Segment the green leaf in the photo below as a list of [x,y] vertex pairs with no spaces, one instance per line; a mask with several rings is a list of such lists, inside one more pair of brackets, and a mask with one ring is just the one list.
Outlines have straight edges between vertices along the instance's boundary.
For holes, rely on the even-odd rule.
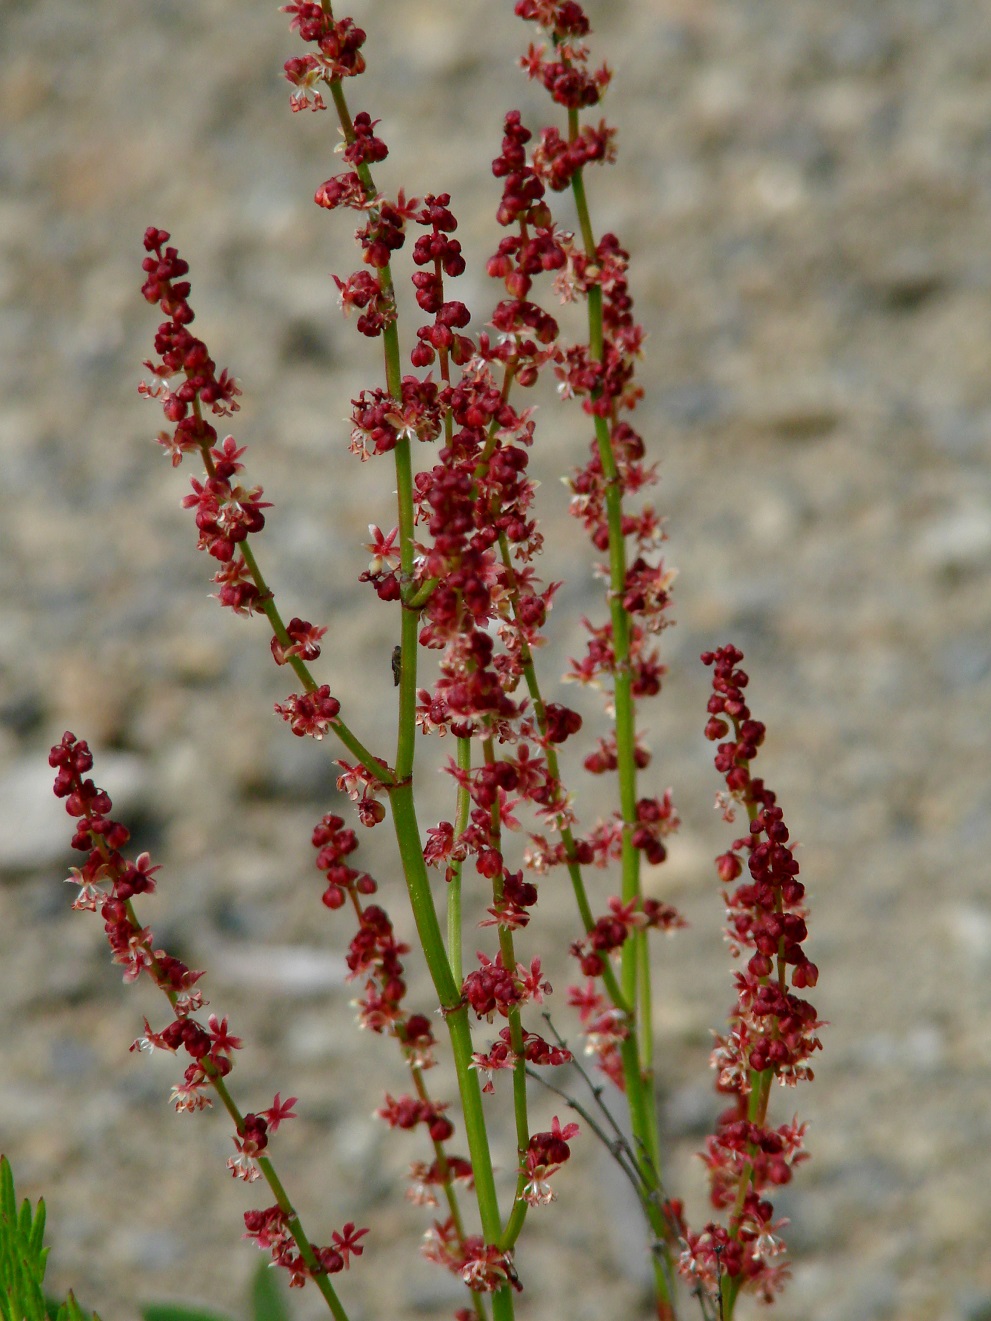
[[279,1278],[268,1261],[260,1261],[253,1277],[251,1287],[251,1321],[291,1321],[291,1314],[279,1286]]
[[42,1246],[45,1218],[43,1202],[39,1202],[36,1219],[28,1200],[18,1211],[12,1169],[6,1156],[0,1158],[0,1321],[48,1321],[42,1285],[45,1272],[47,1252]]
[[101,1321],[96,1313],[87,1313],[80,1307],[71,1291],[63,1304],[46,1298],[42,1289],[49,1250],[43,1243],[46,1220],[45,1203],[40,1199],[34,1211],[26,1198],[18,1210],[12,1169],[6,1157],[0,1155],[0,1321],[61,1321]]
[[[27,1227],[30,1238],[31,1249],[44,1264],[47,1258],[47,1250],[43,1245],[44,1233],[46,1225],[46,1208],[43,1199],[39,1199],[36,1215],[33,1226],[28,1223]],[[29,1211],[29,1205],[26,1199],[22,1210]]]
[[142,1306],[140,1314],[144,1321],[232,1321],[227,1315],[198,1307],[172,1303],[153,1303]]
[[80,1307],[71,1289],[65,1302],[58,1310],[56,1316],[56,1321],[101,1321],[96,1312],[89,1314]]

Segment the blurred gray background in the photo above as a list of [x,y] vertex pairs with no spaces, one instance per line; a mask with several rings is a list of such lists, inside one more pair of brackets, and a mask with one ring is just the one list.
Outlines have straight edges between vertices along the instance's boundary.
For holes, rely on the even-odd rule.
[[[973,1321],[990,1316],[991,901],[988,896],[991,675],[991,12],[984,0],[735,0],[590,0],[596,54],[616,71],[603,112],[620,127],[618,165],[587,177],[594,220],[632,251],[632,286],[649,336],[639,425],[660,465],[678,622],[663,638],[670,679],[647,713],[654,790],[672,784],[685,826],[650,887],[685,910],[692,929],[658,948],[659,1083],[672,1156],[666,1183],[705,1217],[698,1148],[715,1111],[706,1054],[733,995],[711,858],[726,847],[704,725],[702,649],[732,639],[746,651],[754,710],[771,731],[760,764],[802,846],[821,1014],[831,1022],[813,1086],[775,1097],[778,1119],[808,1118],[811,1161],[783,1197],[796,1275],[776,1314],[792,1321]],[[373,1227],[367,1252],[342,1285],[355,1319],[450,1316],[460,1294],[415,1254],[427,1215],[401,1201],[404,1169],[424,1152],[369,1117],[384,1091],[405,1087],[396,1058],[355,1031],[340,959],[351,930],[322,911],[308,831],[336,799],[332,747],[294,741],[270,709],[292,687],[270,662],[265,626],[219,611],[181,499],[193,468],[173,472],[154,441],[161,415],[135,393],[158,318],[139,296],[143,227],[168,227],[191,264],[198,331],[245,388],[233,430],[274,507],[257,551],[285,610],[331,626],[321,667],[360,734],[389,754],[395,617],[357,584],[368,522],[391,526],[391,477],[346,455],[350,396],[381,378],[377,349],[340,319],[331,278],[358,266],[350,217],[314,208],[312,190],[340,167],[332,115],[290,115],[281,62],[301,49],[274,5],[208,0],[5,0],[0,5],[0,816],[0,1139],[24,1194],[48,1199],[53,1282],[111,1321],[131,1321],[139,1299],[174,1297],[238,1312],[257,1253],[238,1241],[243,1210],[267,1201],[228,1178],[229,1126],[221,1116],[174,1117],[166,1100],[180,1062],[127,1054],[144,1016],[164,1018],[150,989],[123,988],[94,919],[68,912],[69,823],[51,796],[46,750],[69,727],[95,746],[98,777],[163,869],[159,896],[143,909],[162,942],[208,972],[206,995],[247,1042],[233,1081],[246,1110],[298,1094],[300,1119],[279,1133],[277,1152],[293,1196],[318,1240],[350,1218]],[[489,171],[506,109],[519,104],[534,128],[554,112],[513,65],[534,32],[512,18],[510,0],[383,0],[358,6],[370,70],[349,92],[352,110],[368,109],[393,151],[377,177],[386,191],[451,191],[469,264],[461,295],[483,320],[498,292],[484,276],[499,189]],[[588,1136],[519,1260],[532,1315],[555,1321],[645,1316],[637,1211]],[[602,613],[558,476],[584,457],[589,429],[544,392],[535,465],[549,538],[545,578],[568,577],[552,616],[546,682],[581,648],[579,616]],[[545,890],[542,954],[563,988],[572,907]],[[398,925],[408,931],[386,829],[366,841]],[[450,811],[440,779],[422,824]],[[294,1299],[300,1318],[321,1315],[310,1289]]]

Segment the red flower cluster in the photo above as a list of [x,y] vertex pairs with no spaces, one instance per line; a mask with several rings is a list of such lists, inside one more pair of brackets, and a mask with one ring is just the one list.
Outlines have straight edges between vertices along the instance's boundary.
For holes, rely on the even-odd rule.
[[500,951],[493,962],[480,951],[477,955],[479,967],[466,976],[462,989],[465,1000],[479,1018],[485,1018],[491,1022],[495,1013],[507,1018],[511,1011],[531,999],[541,1003],[545,994],[551,990],[549,983],[541,980],[540,959],[533,959],[529,971],[519,964],[513,972],[506,968]]
[[[587,1051],[595,1057],[597,1066],[621,1092],[625,1089],[619,1045],[630,1035],[626,1014],[611,1005],[605,995],[597,990],[593,981],[589,979],[583,987],[568,987],[568,1004],[578,1010]],[[596,969],[601,971],[601,961],[596,954]]]
[[[408,1014],[402,1004],[407,992],[402,959],[410,947],[396,939],[389,916],[379,905],[362,905],[362,899],[378,890],[377,884],[369,874],[357,871],[346,860],[357,850],[357,837],[339,816],[327,813],[313,831],[312,841],[317,851],[316,864],[328,879],[322,902],[331,910],[341,909],[349,898],[359,923],[346,958],[352,980],[364,979],[364,991],[357,1001],[360,1025],[395,1038],[403,1050],[418,1096],[387,1097],[377,1113],[392,1127],[408,1131],[424,1126],[435,1148],[435,1159],[429,1166],[419,1161],[412,1166],[409,1196],[418,1203],[436,1205],[435,1187],[449,1187],[454,1180],[472,1184],[472,1164],[463,1157],[443,1153],[442,1144],[454,1134],[454,1126],[445,1115],[447,1103],[429,1100],[421,1074],[434,1065],[435,1037],[429,1020],[424,1014]],[[353,784],[353,797],[361,791],[349,767],[343,777]]]
[[409,947],[396,939],[391,922],[384,910],[377,905],[368,905],[361,910],[358,929],[350,944],[347,959],[351,979],[366,978],[364,997],[359,1001],[361,1025],[381,1033],[403,1018],[402,1001],[406,993],[401,956],[409,951]]
[[206,403],[216,415],[227,416],[239,409],[236,399],[241,392],[225,368],[219,375],[204,343],[186,329],[195,317],[188,301],[191,285],[184,277],[190,268],[173,247],[166,247],[170,234],[150,226],[144,234],[144,248],[150,254],[141,265],[147,276],[141,292],[148,302],[158,304],[169,319],[160,325],[155,338],[155,349],[161,361],[156,365],[149,361],[144,364],[162,382],[182,374],[185,379],[173,390],[146,387],[144,392],[162,400],[166,417],[177,427],[171,441],[162,441],[172,449],[174,466],[178,465],[184,452],[214,444],[217,432],[201,418],[200,406]]
[[378,1116],[387,1122],[390,1127],[406,1130],[411,1130],[419,1125],[425,1125],[432,1141],[440,1143],[450,1138],[454,1132],[454,1127],[450,1120],[443,1115],[448,1105],[427,1102],[420,1099],[405,1095],[395,1099],[387,1094],[384,1106],[376,1112]]
[[[154,868],[146,852],[131,862],[120,853],[130,838],[127,828],[110,817],[112,799],[87,776],[94,763],[87,743],[67,731],[50,752],[49,763],[57,772],[53,789],[77,823],[71,846],[88,854],[82,867],[72,868],[69,880],[80,888],[73,909],[100,912],[114,961],[125,968],[124,981],[135,981],[144,971],[169,1000],[175,1017],[163,1028],[155,1031],[145,1018],[143,1035],[131,1045],[131,1050],[184,1050],[191,1060],[180,1083],[172,1088],[172,1099],[177,1111],[193,1112],[213,1105],[207,1090],[221,1085],[233,1068],[233,1053],[242,1047],[242,1040],[230,1032],[227,1019],[210,1014],[205,1028],[192,1016],[207,1003],[194,985],[203,976],[155,945],[151,929],[141,926],[134,913],[132,898],[155,891]],[[350,1254],[361,1256],[360,1238],[368,1231],[349,1224],[333,1236],[333,1246],[313,1249],[315,1267],[308,1265],[297,1249],[289,1217],[276,1206],[264,1212],[246,1212],[247,1236],[271,1250],[275,1263],[289,1270],[293,1287],[300,1287],[314,1272],[334,1273],[347,1267]],[[294,1117],[295,1096],[282,1100],[278,1092],[268,1110],[243,1115],[233,1136],[236,1153],[226,1164],[234,1176],[250,1183],[261,1177],[259,1163],[280,1124]]]
[[590,33],[590,24],[580,5],[573,0],[517,0],[514,11],[518,17],[539,24],[552,38],[557,59],[545,60],[545,48],[531,46],[527,55],[521,62],[531,78],[538,79],[555,101],[571,110],[585,109],[597,104],[611,79],[611,74],[606,65],[591,73],[586,68],[589,52],[581,39]]
[[585,124],[573,139],[564,139],[556,127],[545,127],[541,132],[540,143],[533,151],[533,170],[553,191],[562,191],[569,187],[575,175],[590,163],[609,163],[616,157],[613,142],[616,130],[601,122],[597,128]]
[[[515,1068],[517,1056],[512,1045],[512,1029],[507,1027],[500,1030],[499,1037],[488,1052],[474,1052],[472,1056],[472,1067],[485,1074],[487,1079],[482,1089],[484,1093],[493,1093],[492,1074],[496,1071]],[[572,1061],[573,1055],[566,1048],[552,1045],[538,1035],[524,1030],[522,1034],[523,1043],[522,1058],[530,1065],[556,1067]]]
[[241,1047],[240,1039],[229,1034],[226,1021],[211,1015],[206,1029],[191,1016],[206,1003],[194,984],[203,976],[155,945],[152,931],[138,922],[131,901],[136,895],[154,893],[156,870],[146,852],[131,862],[120,853],[131,837],[126,827],[110,818],[111,798],[86,775],[94,763],[88,744],[67,731],[50,752],[48,764],[57,769],[54,794],[65,799],[67,812],[78,821],[71,845],[88,856],[82,866],[72,868],[69,880],[80,888],[72,907],[78,911],[100,911],[114,962],[124,967],[124,981],[134,982],[144,971],[169,998],[176,1017],[162,1031],[153,1031],[145,1019],[145,1034],[131,1049],[184,1049],[191,1058],[183,1083],[172,1090],[177,1110],[194,1110],[212,1104],[205,1094],[212,1078],[227,1076],[232,1066],[232,1052]]
[[475,347],[471,338],[455,333],[469,324],[470,314],[465,304],[459,301],[445,301],[443,294],[443,275],[454,278],[464,273],[465,265],[459,241],[448,236],[457,228],[457,221],[450,209],[450,195],[446,193],[437,196],[426,195],[423,207],[416,217],[418,224],[430,227],[430,233],[417,239],[413,251],[413,262],[422,269],[412,276],[417,303],[423,311],[434,316],[434,324],[417,329],[418,344],[410,354],[413,367],[422,368],[433,364],[439,352],[444,365],[448,359],[461,366],[472,356]]
[[686,925],[674,908],[652,898],[634,899],[625,903],[615,895],[608,900],[610,913],[599,918],[585,937],[572,945],[571,952],[580,960],[581,970],[587,977],[597,977],[603,972],[607,955],[622,948],[634,930],[657,929],[669,931]]
[[636,805],[636,825],[630,838],[633,847],[643,852],[647,862],[652,865],[659,865],[667,858],[667,849],[662,840],[676,829],[680,823],[671,801],[671,793],[668,789],[661,798],[641,798]]
[[[186,453],[199,452],[206,470],[204,480],[191,479],[192,492],[183,499],[183,506],[194,509],[200,547],[221,563],[213,581],[219,585],[218,600],[236,613],[249,614],[262,610],[263,598],[238,547],[264,526],[262,487],[246,487],[236,480],[245,467],[240,461],[245,451],[229,435],[219,444],[216,429],[203,417],[204,404],[216,415],[227,416],[238,409],[239,387],[226,370],[218,372],[205,344],[187,329],[195,317],[189,303],[188,265],[168,243],[169,232],[151,227],[144,235],[146,281],[141,289],[147,301],[158,304],[169,319],[160,325],[154,343],[160,361],[143,364],[158,378],[154,384],[142,384],[138,391],[146,397],[158,399],[173,430],[160,432],[158,439],[170,454],[173,466],[178,466]],[[169,382],[174,378],[181,378],[174,388]]]
[[[371,338],[377,337],[396,317],[395,305],[390,295],[386,293],[378,279],[366,271],[356,271],[345,282],[336,276],[331,276],[339,289],[341,308],[347,317],[353,308],[362,309],[356,323],[359,332]],[[315,198],[318,205],[328,205],[319,189]]]
[[335,910],[343,906],[349,892],[368,896],[377,890],[376,881],[346,864],[345,859],[358,848],[356,833],[346,826],[341,817],[328,812],[312,832],[312,845],[318,849],[316,866],[326,874],[328,885],[321,899],[326,907]]
[[286,632],[289,640],[288,644],[281,643],[277,636],[273,636],[270,644],[273,656],[277,664],[282,665],[287,663],[293,655],[306,662],[318,659],[321,653],[320,640],[327,631],[326,627],[316,627],[309,622],[293,617],[286,626]]
[[[239,484],[232,484],[228,477],[219,474],[222,451],[214,449],[209,454],[214,463],[215,474],[202,483],[195,478],[191,479],[192,493],[183,498],[182,507],[196,509],[195,522],[200,534],[198,548],[206,550],[218,560],[228,563],[234,559],[237,544],[245,540],[250,533],[260,531],[265,521],[261,510],[270,504],[258,499],[262,492],[261,486],[248,490]],[[233,470],[238,471],[244,466],[236,463]]]
[[[427,1259],[443,1266],[460,1277],[472,1291],[478,1293],[493,1292],[509,1283],[517,1290],[521,1289],[512,1260],[512,1255],[493,1244],[486,1244],[479,1235],[462,1238],[453,1219],[449,1219],[442,1224],[436,1221],[426,1235],[423,1253]],[[474,1312],[467,1312],[470,1318]]]
[[[155,386],[141,385],[140,393],[160,400],[174,431],[158,436],[177,466],[185,454],[198,450],[205,468],[204,480],[191,479],[192,492],[182,499],[183,507],[194,509],[200,547],[221,563],[214,577],[221,604],[241,614],[268,612],[277,629],[283,627],[271,605],[270,594],[259,589],[261,579],[245,546],[249,535],[264,528],[262,487],[246,487],[238,480],[245,451],[230,435],[218,444],[216,431],[203,417],[204,403],[223,416],[237,409],[238,387],[225,370],[218,375],[204,343],[192,336],[187,327],[195,318],[189,303],[188,265],[168,243],[168,232],[150,227],[145,233],[144,246],[149,255],[141,265],[147,277],[142,290],[147,301],[159,303],[169,320],[160,326],[154,343],[161,362],[144,364],[159,378]],[[318,688],[312,680],[312,689],[275,706],[296,735],[322,738],[339,713],[340,705],[325,685]],[[272,656],[279,665],[317,660],[325,630],[295,616],[271,641]],[[293,12],[315,9],[322,13],[320,6],[295,5]],[[169,378],[183,376],[175,390],[168,385]]]
[[[365,111],[345,123],[346,142],[343,154],[351,169],[327,180],[317,188],[313,198],[317,205],[329,210],[341,207],[361,212],[367,219],[355,233],[366,265],[381,273],[377,276],[361,270],[344,280],[334,275],[345,314],[354,306],[363,310],[356,324],[361,333],[372,338],[379,336],[397,317],[388,268],[392,254],[402,248],[405,242],[407,221],[414,218],[430,225],[431,198],[424,212],[419,210],[417,198],[407,199],[401,188],[394,202],[376,193],[367,166],[384,160],[388,154],[387,144],[373,132],[376,124]],[[307,69],[303,78],[310,79],[313,71]],[[466,309],[461,324],[468,322]]]
[[[487,272],[493,278],[504,280],[510,299],[497,305],[492,318],[493,325],[506,336],[517,331],[533,335],[539,345],[550,345],[558,338],[557,322],[537,305],[526,301],[534,276],[542,272],[561,271],[566,266],[567,252],[564,236],[557,232],[545,196],[545,184],[527,159],[526,146],[533,134],[523,126],[519,111],[510,111],[505,118],[501,153],[492,163],[492,175],[503,180],[502,196],[496,215],[497,222],[504,227],[515,225],[519,233],[504,238],[487,264]],[[536,346],[526,345],[531,356],[536,353]]]
[[71,847],[87,854],[84,865],[71,868],[70,882],[80,887],[72,908],[100,913],[114,962],[124,968],[124,981],[133,982],[144,972],[169,996],[176,1018],[161,1034],[148,1030],[142,1045],[158,1045],[173,1051],[182,1046],[192,1058],[183,1086],[175,1089],[177,1109],[194,1109],[210,1103],[204,1095],[210,1076],[224,1077],[231,1069],[231,1053],[241,1042],[227,1034],[225,1019],[221,1025],[211,1016],[209,1030],[202,1028],[191,1016],[205,1003],[201,993],[193,988],[202,975],[161,949],[155,949],[152,931],[138,924],[131,901],[135,895],[154,893],[156,868],[146,852],[131,862],[120,853],[131,837],[126,827],[111,818],[112,799],[87,776],[94,763],[88,744],[67,731],[50,752],[48,764],[57,769],[54,787],[55,796],[65,799],[67,813],[77,821]]
[[289,724],[293,734],[299,737],[309,736],[319,740],[323,738],[340,712],[340,702],[332,696],[328,685],[321,685],[313,691],[290,695],[283,704],[275,704],[274,710]]
[[347,960],[351,980],[365,979],[364,994],[357,1002],[360,1024],[378,1033],[391,1033],[399,1040],[410,1063],[422,1070],[432,1064],[435,1041],[429,1022],[422,1014],[407,1015],[402,1004],[407,991],[402,960],[410,947],[396,939],[392,923],[383,908],[376,904],[363,906],[361,900],[377,892],[377,882],[367,873],[353,868],[346,860],[358,847],[357,837],[338,815],[327,813],[313,830],[312,843],[317,850],[316,865],[326,875],[327,885],[322,897],[323,904],[332,911],[342,908],[349,899],[358,919],[358,928],[349,946]]
[[462,1157],[451,1155],[441,1155],[432,1162],[412,1162],[410,1169],[410,1183],[406,1197],[416,1205],[434,1207],[439,1204],[436,1190],[445,1187],[453,1182],[461,1183],[467,1191],[473,1187],[473,1174],[471,1162]]
[[716,861],[720,879],[727,885],[748,871],[750,878],[725,895],[732,951],[753,950],[745,970],[736,974],[737,998],[726,1037],[718,1037],[713,1056],[718,1091],[734,1098],[734,1104],[722,1114],[703,1158],[709,1172],[713,1206],[733,1209],[728,1229],[711,1222],[698,1235],[685,1231],[681,1270],[715,1287],[719,1272],[738,1278],[769,1301],[784,1282],[788,1267],[777,1259],[783,1251],[766,1190],[789,1182],[794,1168],[807,1158],[802,1146],[806,1126],[793,1123],[770,1128],[765,1121],[770,1081],[792,1084],[814,1076],[807,1060],[821,1047],[817,1032],[822,1025],[812,1005],[788,988],[803,988],[815,986],[819,972],[801,947],[807,936],[804,886],[797,880],[799,868],[775,794],[750,769],[763,741],[766,727],[752,716],[743,694],[750,679],[738,665],[744,655],[733,646],[702,654],[703,663],[714,668],[706,737],[718,745],[714,763],[726,782],[725,815],[732,820],[735,804],[747,810],[750,830]]
[[[427,443],[437,439],[441,431],[443,400],[435,383],[407,375],[401,382],[401,400],[396,399],[380,386],[363,392],[353,401],[351,450],[363,461],[370,455],[392,452],[401,436]],[[399,599],[387,595],[384,599]]]
[[553,1116],[551,1131],[534,1133],[529,1141],[521,1172],[528,1178],[522,1195],[529,1205],[544,1205],[555,1199],[556,1195],[550,1186],[549,1179],[570,1157],[569,1141],[579,1133],[579,1125],[573,1122],[561,1127],[558,1117]]
[[[686,925],[676,908],[649,897],[624,903],[618,896],[608,900],[610,912],[598,918],[584,938],[573,943],[570,951],[578,960],[582,973],[589,979],[600,977],[605,971],[610,954],[620,951],[635,930],[653,929],[671,932]],[[612,1007],[605,996],[596,990],[593,980],[588,980],[584,987],[572,986],[568,988],[569,1004],[578,1009],[587,1052],[595,1058],[596,1066],[623,1091],[624,1085],[618,1044],[629,1034],[623,1015]]]
[[[738,878],[744,870],[744,858],[751,878],[727,897],[730,937],[736,949],[749,947],[754,950],[739,988],[749,1008],[746,1016],[754,1037],[754,1052],[748,1058],[749,1067],[759,1072],[770,1067],[787,1079],[809,1076],[802,1063],[820,1044],[809,1033],[815,1030],[814,1011],[800,1001],[789,1005],[785,985],[789,967],[791,986],[802,989],[816,986],[819,971],[801,948],[807,936],[804,887],[798,879],[799,865],[789,844],[789,832],[774,793],[759,779],[751,776],[750,765],[766,733],[762,723],[753,719],[743,696],[749,677],[738,665],[743,656],[739,649],[729,646],[702,655],[703,662],[714,667],[706,737],[719,742],[715,762],[725,779],[729,800],[744,805],[749,815],[749,834],[736,840],[729,851],[718,859],[719,876],[725,881]],[[769,978],[774,978],[783,999],[768,997]],[[783,1031],[783,1019],[790,1030]]]
[[365,61],[360,52],[366,38],[365,32],[356,26],[351,18],[335,20],[317,0],[294,0],[282,7],[282,11],[293,15],[289,30],[298,31],[301,39],[316,46],[316,52],[288,60],[284,67],[286,77],[298,90],[289,98],[293,112],[308,108],[313,110],[326,109],[326,104],[318,87],[320,83],[327,85],[334,79],[356,76],[365,70]]
[[293,1097],[283,1102],[277,1092],[272,1109],[258,1114],[249,1113],[244,1116],[233,1140],[238,1155],[228,1159],[227,1165],[234,1176],[250,1183],[256,1181],[261,1175],[256,1161],[268,1146],[269,1132],[274,1133],[282,1121],[297,1117],[291,1109],[297,1098]]
[[345,1224],[341,1232],[333,1231],[332,1245],[312,1248],[317,1265],[315,1270],[308,1265],[297,1248],[292,1232],[290,1216],[276,1204],[264,1210],[253,1210],[243,1214],[246,1231],[243,1237],[254,1241],[258,1247],[271,1253],[273,1263],[289,1272],[291,1288],[300,1288],[317,1272],[328,1275],[339,1273],[349,1267],[351,1256],[360,1257],[365,1249],[359,1240],[369,1232],[368,1228],[358,1229],[352,1221]]

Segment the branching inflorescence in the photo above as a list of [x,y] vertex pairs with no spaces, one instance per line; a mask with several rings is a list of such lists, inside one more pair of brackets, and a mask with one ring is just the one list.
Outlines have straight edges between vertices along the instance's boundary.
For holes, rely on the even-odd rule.
[[[410,1091],[386,1098],[378,1113],[393,1129],[424,1129],[426,1156],[412,1166],[410,1197],[437,1211],[423,1250],[467,1284],[470,1303],[457,1316],[511,1318],[520,1281],[513,1253],[529,1211],[554,1199],[551,1179],[568,1159],[577,1123],[531,1130],[526,1072],[568,1065],[572,1052],[534,1030],[533,1011],[551,993],[538,956],[518,956],[549,871],[568,875],[579,924],[572,948],[582,980],[567,991],[586,1047],[604,1076],[625,1094],[633,1140],[627,1151],[647,1222],[659,1318],[676,1316],[675,1273],[694,1281],[704,1308],[728,1317],[742,1287],[770,1299],[785,1273],[767,1188],[786,1182],[802,1154],[802,1125],[767,1126],[769,1084],[810,1078],[818,1019],[794,990],[815,985],[816,969],[804,956],[803,888],[776,798],[749,771],[764,731],[743,702],[739,652],[729,646],[702,658],[716,669],[706,736],[720,741],[716,765],[727,781],[726,808],[743,805],[751,827],[717,863],[724,885],[751,874],[726,900],[734,951],[752,949],[726,1036],[716,1043],[717,1090],[733,1098],[705,1152],[714,1203],[729,1219],[691,1232],[681,1202],[665,1197],[655,1095],[648,935],[683,925],[676,910],[643,893],[643,866],[662,864],[678,818],[669,790],[653,796],[641,788],[651,757],[637,724],[637,703],[660,692],[664,672],[657,641],[667,622],[672,573],[661,558],[662,520],[642,496],[656,478],[630,417],[642,394],[634,374],[643,341],[627,279],[628,255],[614,235],[593,236],[583,170],[615,159],[614,128],[580,119],[598,106],[611,74],[589,63],[587,18],[574,0],[517,0],[516,15],[544,30],[521,64],[562,109],[565,123],[533,135],[511,110],[492,171],[503,187],[495,219],[506,232],[486,266],[499,289],[484,332],[469,334],[470,312],[449,288],[466,267],[449,194],[384,197],[371,171],[389,152],[371,115],[349,112],[343,82],[364,72],[363,30],[314,0],[283,6],[307,51],[286,62],[293,110],[335,108],[343,135],[344,170],[316,188],[319,207],[356,212],[362,268],[334,283],[360,334],[382,345],[384,379],[352,399],[350,451],[362,461],[387,462],[397,498],[395,527],[371,526],[362,580],[402,618],[396,657],[397,745],[391,761],[372,753],[345,720],[338,697],[312,674],[326,629],[281,613],[253,551],[268,505],[245,477],[244,448],[209,421],[236,413],[239,387],[192,332],[188,268],[162,229],[146,231],[143,295],[163,312],[145,394],[158,400],[170,427],[158,436],[173,465],[198,456],[204,470],[182,502],[194,512],[199,544],[216,562],[217,600],[237,614],[267,617],[274,661],[293,670],[299,687],[274,708],[297,737],[336,738],[347,752],[338,783],[366,828],[391,819],[409,901],[457,1074],[458,1106],[430,1094],[426,1080],[439,1048],[432,1015],[408,1007],[404,943],[397,939],[379,883],[356,863],[358,836],[341,815],[328,811],[312,831],[327,910],[349,913],[356,929],[346,954],[362,1027],[395,1040],[409,1071]],[[253,1115],[238,1112],[225,1083],[239,1040],[213,1015],[205,1029],[193,1016],[204,1005],[195,974],[154,946],[131,901],[155,888],[150,859],[124,860],[127,831],[109,818],[110,799],[86,777],[93,759],[70,733],[52,752],[59,794],[78,823],[73,845],[87,852],[76,906],[101,911],[113,954],[131,981],[144,970],[169,997],[174,1020],[142,1041],[193,1057],[174,1098],[178,1109],[201,1108],[212,1088],[236,1123],[234,1175],[268,1180],[276,1204],[245,1215],[247,1232],[299,1285],[312,1278],[337,1318],[349,1315],[329,1279],[361,1254],[364,1231],[348,1223],[327,1248],[312,1248],[270,1161],[267,1137],[292,1114],[292,1100]],[[559,765],[559,749],[583,729],[578,712],[545,696],[535,661],[559,583],[541,584],[535,568],[543,542],[529,469],[536,419],[519,394],[551,372],[563,398],[579,400],[592,432],[587,461],[570,475],[571,511],[604,561],[605,618],[585,623],[585,648],[565,678],[603,691],[610,726],[583,758],[586,772],[617,777],[617,809],[583,831]],[[483,1101],[507,1072],[517,1148],[513,1186],[498,1188]],[[430,745],[445,750],[452,791],[451,816],[421,830],[416,811],[417,757]],[[414,228],[412,285],[424,321],[407,337],[410,371],[404,371],[392,263]],[[466,865],[487,884],[489,897],[476,921],[490,947],[465,968],[461,885]],[[569,345],[536,295],[543,275],[557,299],[586,306],[587,339]],[[577,234],[555,223],[548,195],[569,189],[578,212]],[[586,878],[590,870],[619,873],[618,891],[594,906]],[[437,679],[428,687],[418,682],[418,648],[437,652]],[[459,1113],[466,1147],[453,1146]],[[473,1194],[478,1224],[463,1206]]]

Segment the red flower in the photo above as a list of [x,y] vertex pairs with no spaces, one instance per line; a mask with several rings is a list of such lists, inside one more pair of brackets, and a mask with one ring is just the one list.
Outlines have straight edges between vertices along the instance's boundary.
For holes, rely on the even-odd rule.
[[282,704],[275,704],[274,710],[288,722],[293,733],[299,737],[310,736],[318,740],[323,738],[340,711],[340,702],[331,696],[329,685],[322,685],[311,693],[293,694]]

